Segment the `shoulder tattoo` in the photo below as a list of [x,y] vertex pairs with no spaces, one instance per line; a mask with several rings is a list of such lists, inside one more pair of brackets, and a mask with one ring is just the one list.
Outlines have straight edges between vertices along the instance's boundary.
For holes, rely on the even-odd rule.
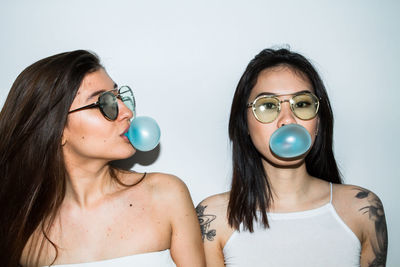
[[204,214],[204,212],[207,206],[204,206],[200,204],[196,207],[196,210],[201,230],[202,237],[203,243],[206,237],[208,241],[213,241],[215,236],[216,236],[216,230],[214,229],[209,229],[210,227],[210,223],[216,219],[216,215],[208,214]]
[[375,255],[375,259],[369,263],[369,267],[384,267],[386,264],[386,259],[388,242],[387,233],[386,221],[383,206],[381,202],[378,197],[369,191],[365,189],[359,188],[354,188],[359,192],[354,196],[359,199],[366,199],[369,204],[359,209],[362,214],[368,214],[369,220],[373,221],[375,226],[376,240],[372,241],[371,242],[372,249]]

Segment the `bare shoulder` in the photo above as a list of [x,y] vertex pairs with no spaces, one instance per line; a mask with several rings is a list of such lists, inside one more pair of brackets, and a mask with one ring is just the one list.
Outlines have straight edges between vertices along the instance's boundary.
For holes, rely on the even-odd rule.
[[386,228],[386,223],[383,205],[379,197],[373,192],[360,186],[350,185],[334,185],[333,194],[333,203],[338,213],[346,223],[355,233],[361,241],[365,240],[367,235],[375,228],[375,224],[380,224]]
[[211,211],[215,213],[222,214],[226,214],[227,209],[229,201],[229,192],[226,192],[222,193],[210,196],[205,199],[198,204],[198,207],[202,207],[207,208],[208,211]]
[[175,188],[179,188],[183,187],[186,188],[185,184],[181,179],[176,176],[171,174],[155,172],[156,173],[147,173],[146,175],[146,179],[149,185],[150,185],[156,189],[162,189],[166,187],[168,187],[168,189]]
[[[129,194],[136,195],[136,196],[140,195],[153,203],[153,207],[158,208],[163,208],[168,205],[181,203],[184,204],[188,202],[192,207],[193,205],[189,191],[185,183],[178,177],[170,174],[162,173],[147,173],[125,172],[121,172],[122,182],[132,186],[125,187]],[[168,207],[172,208],[173,206]]]
[[222,248],[226,242],[229,238],[233,231],[229,225],[228,221],[227,212],[228,205],[229,201],[229,192],[223,193],[211,196],[205,199],[197,205],[196,210],[201,228],[202,236],[204,242],[213,241],[217,240],[217,242]]
[[181,179],[176,176],[170,174],[162,173],[147,173],[145,182],[151,192],[152,196],[157,200],[169,201],[173,201],[175,202],[179,200],[186,199],[190,199],[191,202],[190,194],[186,185]]
[[383,206],[381,201],[377,195],[373,192],[367,189],[363,188],[359,186],[351,185],[342,185],[336,184],[338,185],[334,185],[333,194],[334,192],[333,198],[335,202],[339,204],[342,209],[350,209],[348,210],[356,213],[354,214],[361,218],[365,216],[361,216],[367,212],[366,207],[372,206],[378,210],[383,210]]
[[229,192],[225,192],[208,197],[202,201],[197,205],[196,210],[201,225],[205,225],[218,227],[218,228],[222,227],[226,227],[228,224],[227,215],[227,211],[229,200]]
[[342,190],[344,196],[349,199],[350,205],[355,213],[358,221],[367,227],[374,221],[378,221],[384,219],[384,212],[383,205],[379,197],[373,192],[367,189],[358,186],[350,185],[344,185]]
[[[336,185],[337,191],[336,198],[343,197],[338,202],[339,211],[342,210],[344,215],[344,220],[348,220],[349,227],[356,233],[360,240],[362,245],[361,258],[361,266],[385,266],[386,260],[388,240],[386,220],[383,205],[380,199],[376,194],[369,190],[358,186],[350,185]],[[347,201],[347,207],[344,205]]]

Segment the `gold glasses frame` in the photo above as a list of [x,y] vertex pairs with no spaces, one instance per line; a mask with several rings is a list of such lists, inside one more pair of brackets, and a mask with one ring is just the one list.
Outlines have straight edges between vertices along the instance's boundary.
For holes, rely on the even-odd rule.
[[[278,95],[272,94],[266,94],[260,95],[255,99],[251,102],[247,104],[247,108],[252,108],[252,112],[254,116],[259,122],[264,123],[270,123],[274,121],[279,116],[281,109],[281,105],[286,102],[288,102],[290,106],[292,113],[298,118],[302,120],[310,120],[316,117],[318,113],[319,107],[320,104],[319,99],[316,95],[311,92],[298,92],[300,93],[290,94],[282,94]],[[308,118],[305,119],[298,116],[295,111],[295,106],[296,102],[294,98],[302,95],[305,95],[310,96],[314,101],[314,105],[316,105],[315,109],[315,113],[312,117]],[[278,107],[275,117],[271,120],[269,121],[265,121],[259,118],[257,114],[257,102],[261,99],[265,99],[263,98],[267,98],[276,100]],[[293,96],[289,99],[281,100],[277,98],[282,96]]]

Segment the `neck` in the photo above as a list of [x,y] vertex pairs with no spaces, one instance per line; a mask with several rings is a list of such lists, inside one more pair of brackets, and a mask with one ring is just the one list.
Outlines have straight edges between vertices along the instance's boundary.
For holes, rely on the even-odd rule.
[[311,185],[315,179],[307,173],[305,162],[295,166],[291,167],[278,167],[264,160],[263,159],[263,164],[272,190],[273,202],[273,208],[282,207],[289,207],[297,206],[306,201],[311,189]]
[[80,162],[76,164],[70,161],[65,163],[68,175],[66,183],[66,193],[65,200],[69,201],[81,208],[89,208],[97,203],[107,195],[113,192],[115,185],[110,174],[110,167],[107,162],[91,161]]

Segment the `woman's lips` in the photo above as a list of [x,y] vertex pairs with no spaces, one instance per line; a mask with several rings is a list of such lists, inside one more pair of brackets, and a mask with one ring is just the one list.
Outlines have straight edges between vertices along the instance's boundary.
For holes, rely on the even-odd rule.
[[128,125],[128,126],[121,134],[121,136],[123,136],[129,131],[130,125]]
[[129,131],[130,125],[119,135],[122,137],[122,138],[129,142],[129,140],[127,136],[125,134]]
[[130,142],[127,136],[123,135],[120,136],[125,140],[125,141]]

